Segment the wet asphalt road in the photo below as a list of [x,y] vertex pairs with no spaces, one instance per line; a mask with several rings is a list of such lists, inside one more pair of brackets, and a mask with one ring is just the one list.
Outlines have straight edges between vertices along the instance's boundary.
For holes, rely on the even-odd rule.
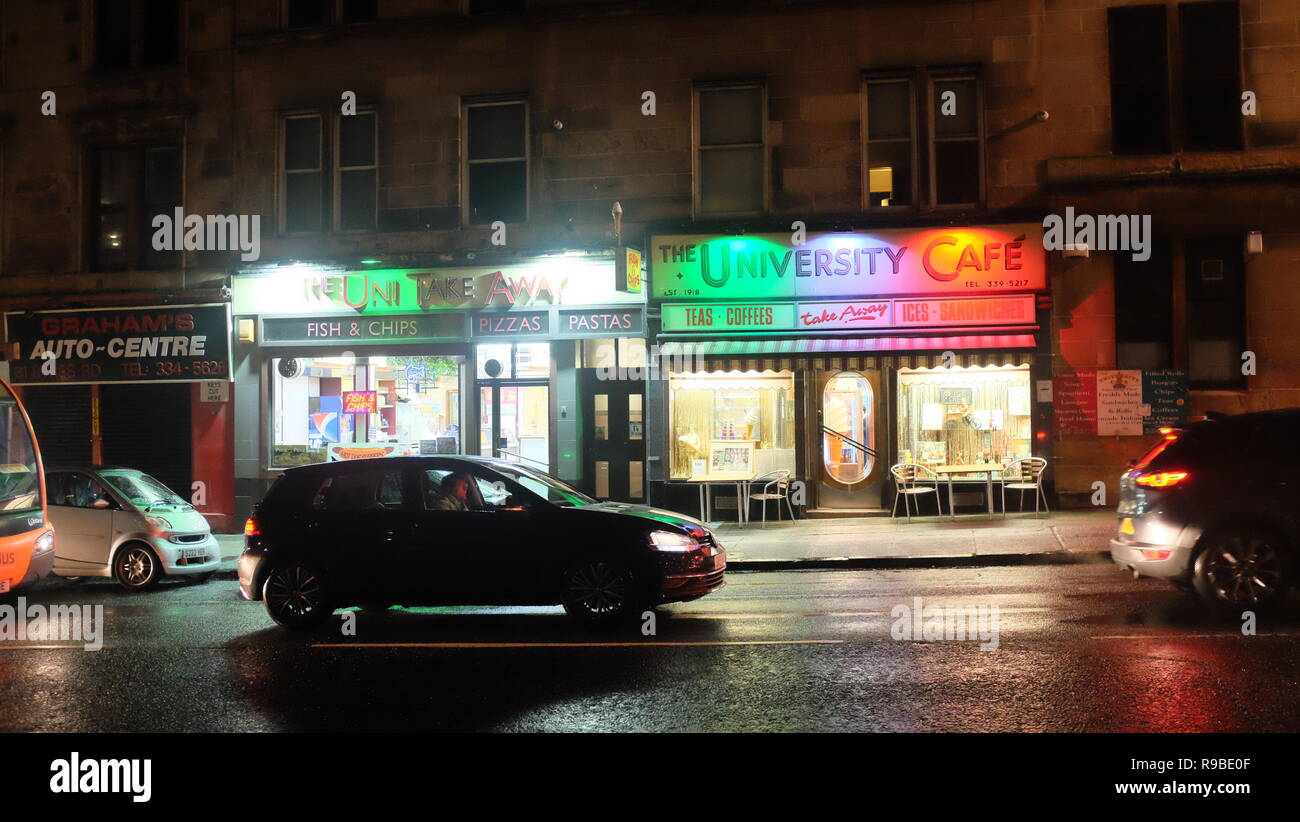
[[[1209,618],[1194,600],[1154,580],[1134,581],[1107,565],[916,571],[735,573],[725,589],[705,599],[661,610],[653,637],[636,628],[596,634],[572,626],[556,608],[436,609],[356,614],[357,636],[341,636],[339,618],[318,635],[294,635],[274,627],[260,605],[238,601],[235,581],[166,585],[146,595],[127,595],[106,582],[47,583],[26,595],[31,602],[103,604],[106,622],[103,651],[28,647],[31,643],[0,641],[0,731],[294,731],[309,730],[694,731],[1299,731],[1300,722],[1300,598],[1294,597],[1276,618],[1261,617],[1257,636],[1243,637],[1237,624]],[[903,641],[890,638],[893,607],[922,604],[999,606],[998,650],[983,651],[978,641]]]

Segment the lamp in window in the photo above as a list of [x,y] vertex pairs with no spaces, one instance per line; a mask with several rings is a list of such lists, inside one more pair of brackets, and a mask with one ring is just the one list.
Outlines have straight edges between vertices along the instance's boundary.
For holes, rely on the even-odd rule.
[[888,206],[893,196],[893,169],[888,165],[869,169],[869,191],[873,198],[879,194],[885,195],[879,201],[879,206]]

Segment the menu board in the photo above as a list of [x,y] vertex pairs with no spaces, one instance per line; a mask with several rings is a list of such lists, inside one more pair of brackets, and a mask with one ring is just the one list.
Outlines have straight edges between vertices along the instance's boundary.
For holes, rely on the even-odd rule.
[[1055,431],[1059,434],[1069,436],[1135,436],[1156,433],[1160,427],[1181,427],[1187,422],[1187,372],[1170,370],[1151,371],[1127,370],[1080,370],[1053,378]]
[[1053,381],[1054,416],[1056,432],[1061,435],[1092,435],[1097,433],[1097,383],[1095,371],[1078,371],[1056,377]]
[[1096,420],[1098,436],[1137,436],[1143,433],[1142,382],[1141,371],[1131,370],[1105,370],[1096,372],[1097,409]]
[[1143,399],[1150,407],[1150,414],[1144,419],[1143,434],[1157,434],[1160,427],[1178,428],[1186,425],[1188,416],[1188,384],[1186,372],[1173,370],[1143,371],[1142,387]]

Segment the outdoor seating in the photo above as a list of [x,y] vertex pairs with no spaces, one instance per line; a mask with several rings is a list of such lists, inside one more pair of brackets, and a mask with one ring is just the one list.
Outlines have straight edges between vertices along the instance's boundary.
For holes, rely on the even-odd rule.
[[1043,478],[1048,462],[1040,456],[1015,460],[1007,465],[1000,478],[1003,516],[1006,517],[1006,492],[1007,488],[1020,491],[1020,510],[1024,511],[1024,491],[1031,490],[1035,491],[1035,515],[1040,511],[1039,504],[1041,499],[1042,510],[1050,515],[1043,483]]
[[[899,499],[904,500],[904,506],[909,522],[911,518],[912,497],[925,494],[934,493],[935,497],[937,514],[942,515],[940,496],[938,490],[939,476],[926,466],[914,463],[902,463],[892,466],[890,470],[895,479],[896,494],[890,517],[895,516]],[[919,498],[916,502],[919,514]]]
[[781,502],[784,501],[793,521],[795,517],[790,498],[790,489],[792,474],[789,470],[774,470],[757,477],[750,481],[750,488],[759,484],[763,490],[748,495],[748,500],[762,500],[762,528],[766,523],[766,505],[769,500],[776,501],[777,520],[780,521]]

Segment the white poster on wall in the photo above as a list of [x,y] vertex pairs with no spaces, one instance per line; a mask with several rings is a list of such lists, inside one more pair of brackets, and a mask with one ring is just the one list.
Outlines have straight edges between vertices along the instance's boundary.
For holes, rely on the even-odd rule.
[[1026,385],[1025,387],[1012,387],[1008,389],[1008,407],[1007,412],[1011,415],[1028,415],[1031,413],[1030,406],[1030,393],[1029,389]]
[[939,403],[928,403],[923,404],[922,413],[922,421],[921,430],[934,431],[942,430],[943,426],[943,406]]
[[1097,434],[1103,436],[1126,436],[1141,435],[1143,428],[1141,371],[1136,370],[1108,371],[1099,370],[1096,375],[1097,405]]

